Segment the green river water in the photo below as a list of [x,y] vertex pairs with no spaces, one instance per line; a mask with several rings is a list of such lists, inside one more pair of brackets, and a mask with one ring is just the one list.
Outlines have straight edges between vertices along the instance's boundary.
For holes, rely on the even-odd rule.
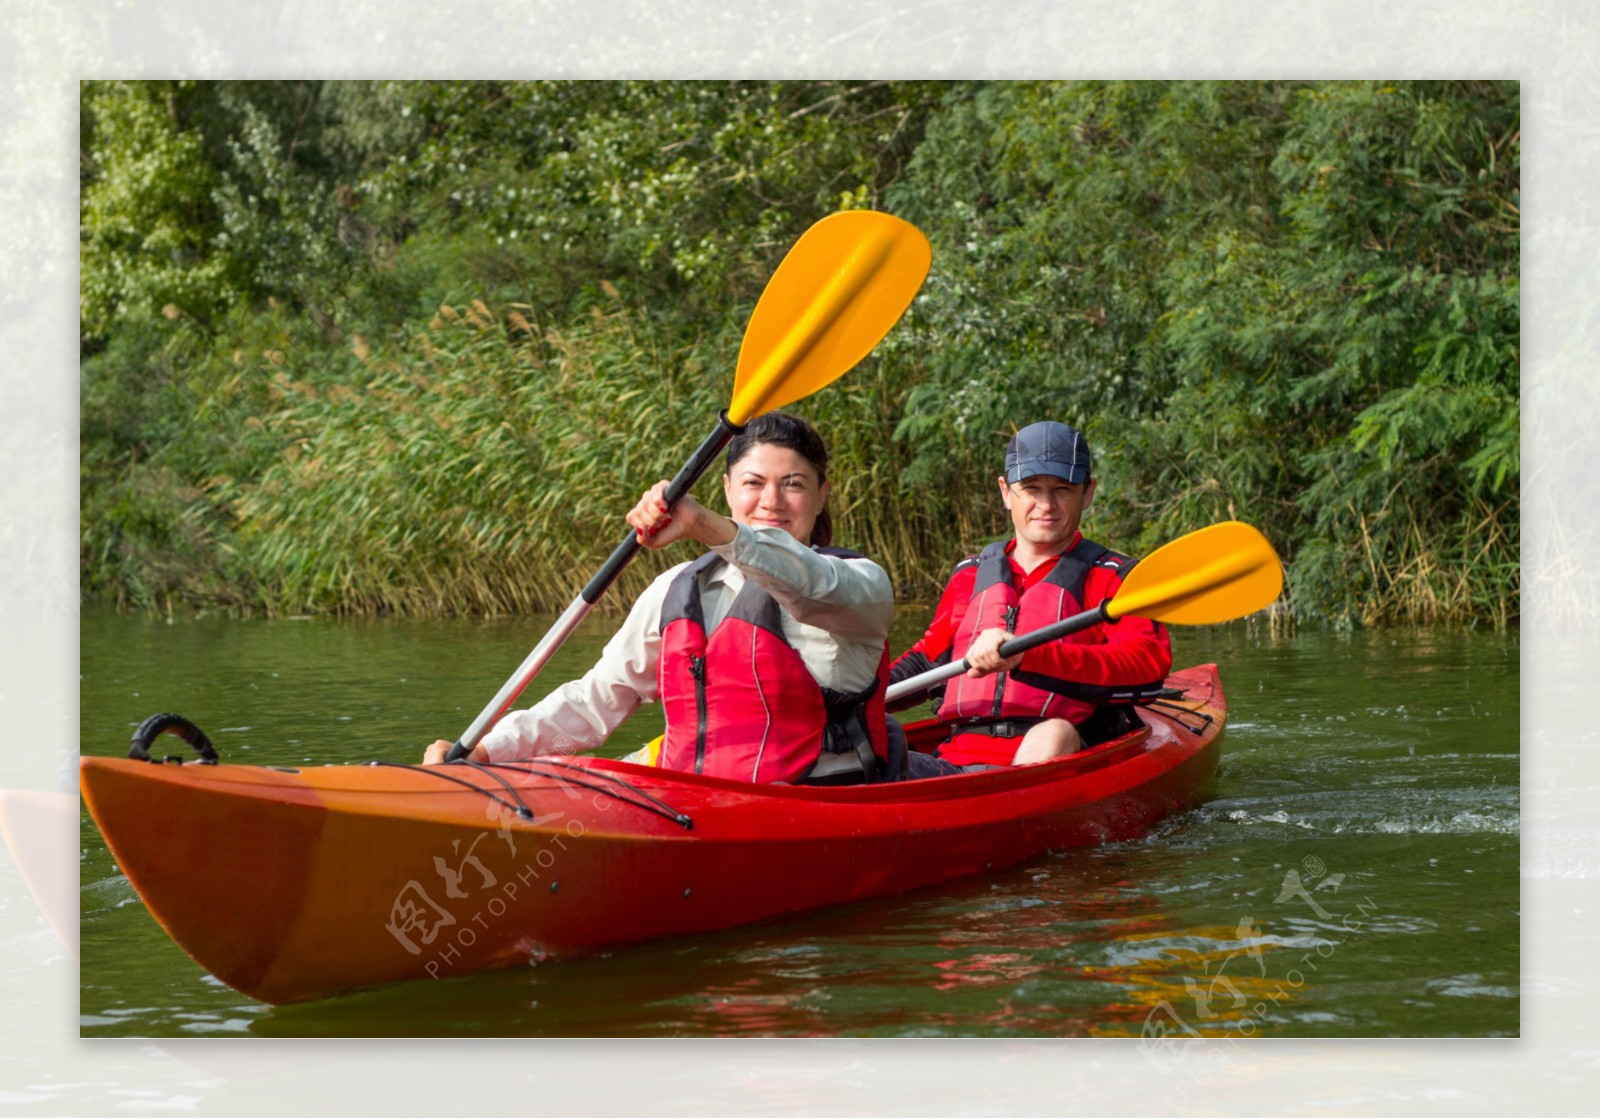
[[[1205,802],[1133,843],[1043,855],[1013,869],[936,888],[687,940],[660,941],[598,957],[445,981],[424,981],[278,1009],[249,1000],[206,975],[156,926],[82,812],[79,1026],[83,1037],[690,1036],[1010,1037],[1113,1036],[1137,1038],[1157,1067],[1174,1038],[1510,1037],[1519,1035],[1519,635],[1434,629],[1274,634],[1252,623],[1174,631],[1177,664],[1219,662],[1231,707],[1221,770]],[[134,725],[155,711],[180,711],[208,730],[225,761],[281,765],[416,759],[427,740],[458,735],[541,634],[547,621],[161,620],[86,611],[81,622],[80,732],[83,753],[122,756]],[[610,630],[606,618],[590,618],[530,691],[534,694],[587,668]],[[660,730],[653,706],[617,733],[607,753],[622,754]],[[915,637],[927,610],[907,608],[896,627],[896,649]],[[220,858],[249,835],[217,835],[214,850],[173,856]]]

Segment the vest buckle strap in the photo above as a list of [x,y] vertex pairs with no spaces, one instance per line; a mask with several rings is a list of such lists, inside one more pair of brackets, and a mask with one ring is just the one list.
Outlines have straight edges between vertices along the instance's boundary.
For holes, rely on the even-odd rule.
[[1046,720],[1039,718],[1014,718],[1005,720],[990,720],[956,724],[954,729],[957,733],[968,734],[980,734],[1000,738],[1020,737],[1034,726]]

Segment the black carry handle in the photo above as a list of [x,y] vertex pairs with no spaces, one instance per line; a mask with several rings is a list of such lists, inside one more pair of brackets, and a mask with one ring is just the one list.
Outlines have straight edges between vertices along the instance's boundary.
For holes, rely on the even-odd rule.
[[149,747],[157,737],[163,734],[171,734],[180,738],[192,748],[199,757],[199,764],[218,764],[218,756],[208,737],[193,722],[182,716],[171,713],[160,713],[147,718],[134,732],[128,756],[135,760],[152,761],[149,752]]

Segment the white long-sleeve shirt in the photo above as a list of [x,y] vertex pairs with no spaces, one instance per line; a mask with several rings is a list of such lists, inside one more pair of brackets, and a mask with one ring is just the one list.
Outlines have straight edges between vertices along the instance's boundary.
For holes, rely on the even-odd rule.
[[[870,560],[822,556],[780,529],[739,525],[732,542],[711,549],[728,562],[700,577],[700,593],[708,633],[721,621],[747,577],[773,596],[780,607],[783,635],[820,685],[844,692],[863,691],[874,683],[894,611],[892,586],[885,570]],[[582,752],[598,746],[643,703],[659,700],[657,673],[662,605],[670,583],[691,560],[665,571],[645,589],[593,667],[581,678],[564,684],[529,708],[509,713],[480,741],[492,761],[509,761],[541,754]]]

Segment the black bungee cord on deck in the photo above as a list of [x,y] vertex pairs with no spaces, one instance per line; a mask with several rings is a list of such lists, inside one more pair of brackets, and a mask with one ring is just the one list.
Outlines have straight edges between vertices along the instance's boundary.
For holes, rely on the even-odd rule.
[[526,766],[529,773],[538,772],[531,767],[538,765],[545,765],[564,772],[555,779],[570,781],[574,784],[608,795],[622,802],[657,813],[688,830],[692,830],[692,819],[666,802],[614,774],[588,769],[584,770],[587,776],[604,780],[620,786],[642,800],[634,801],[621,796],[614,789],[584,781],[572,776],[571,772],[579,767],[547,758],[530,758],[514,762],[494,763],[488,767],[470,762],[475,768],[489,768],[500,766],[520,770]]
[[[552,777],[608,796],[622,803],[663,816],[686,830],[693,830],[692,818],[663,801],[613,774],[587,771],[588,776],[612,782],[612,786],[582,779],[572,774],[577,767],[549,759],[532,758],[516,762],[482,763],[461,761],[447,764],[451,766],[463,765],[473,770],[485,773],[497,781],[517,803],[512,804],[491,790],[448,772],[446,766],[372,761],[369,765],[406,769],[434,776],[479,792],[514,812],[522,819],[533,819],[533,814],[527,807],[518,791],[496,769],[506,769]],[[632,799],[619,793],[613,786],[620,786],[639,799]],[[562,771],[558,774],[535,769],[536,764]]]
[[[1202,720],[1201,725],[1197,727],[1180,723],[1189,733],[1200,734],[1215,721],[1215,717],[1209,713],[1174,702],[1174,699],[1187,696],[1186,692],[1178,688],[1164,687],[1153,692],[1145,693],[1136,699],[1136,705],[1160,708],[1168,712],[1190,715]],[[1196,700],[1196,704],[1202,704],[1212,699],[1209,695],[1203,700]]]
[[[507,782],[496,774],[492,774],[517,803],[513,804],[490,789],[441,770],[441,766],[432,766],[390,762],[381,760],[373,760],[365,763],[370,766],[403,769],[428,774],[483,794],[491,800],[510,810],[522,819],[533,819],[533,814],[522,800],[520,794]],[[487,768],[473,765],[474,769]]]
[[[610,797],[625,804],[660,815],[687,830],[692,830],[692,819],[669,804],[614,774],[589,770],[587,776],[605,781],[585,780],[574,775],[575,766],[547,758],[534,758],[515,763],[496,763],[454,762],[451,766],[461,765],[486,774],[502,787],[510,800],[491,789],[448,772],[447,767],[373,760],[364,764],[421,772],[480,793],[525,821],[535,818],[517,789],[497,770],[506,769],[552,777]],[[208,736],[190,720],[174,713],[161,713],[144,720],[133,734],[129,758],[154,763],[182,764],[182,757],[153,758],[148,751],[159,735],[168,734],[181,738],[195,750],[199,764],[217,765],[219,758]],[[626,796],[617,790],[619,786],[632,796]],[[537,766],[551,767],[542,771]]]

